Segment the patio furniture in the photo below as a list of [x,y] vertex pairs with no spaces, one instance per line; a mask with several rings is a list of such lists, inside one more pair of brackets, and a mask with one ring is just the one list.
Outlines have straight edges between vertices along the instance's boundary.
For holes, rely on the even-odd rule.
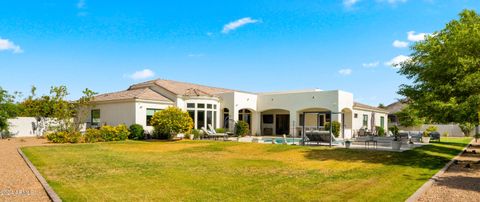
[[218,140],[218,138],[223,138],[224,140],[224,141],[228,139],[228,135],[224,133],[212,133],[212,131],[209,131],[203,127],[200,129],[203,131],[204,135],[204,137],[209,138],[207,139],[213,138],[214,140]]
[[314,142],[318,145],[321,143],[330,143],[330,138],[331,135],[329,131],[323,131],[316,130],[312,131],[307,131],[305,132],[306,140],[305,138],[304,142]]
[[438,132],[432,132],[428,135],[430,136],[430,141],[435,140],[440,142],[440,133]]

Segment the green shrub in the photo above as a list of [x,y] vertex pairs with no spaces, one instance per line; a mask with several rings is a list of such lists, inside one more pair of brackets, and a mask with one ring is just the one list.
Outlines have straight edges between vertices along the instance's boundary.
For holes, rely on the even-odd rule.
[[429,137],[429,135],[430,133],[435,132],[437,131],[437,127],[435,126],[430,126],[424,131],[423,136],[425,137]]
[[249,124],[247,122],[243,121],[238,121],[235,126],[235,132],[237,136],[239,136],[243,137],[249,134],[250,132],[249,128]]
[[226,133],[227,130],[224,128],[219,128],[215,129],[216,133]]
[[99,129],[98,129],[91,128],[87,129],[84,135],[84,138],[85,142],[90,143],[98,142],[102,142],[105,141],[102,135],[102,134]]
[[[337,121],[333,121],[332,124],[333,122],[332,127],[332,132],[335,137],[339,137],[340,129],[340,123]],[[330,123],[328,122],[326,123],[325,124],[325,129],[329,131],[330,129]]]
[[139,140],[143,140],[145,138],[143,126],[139,124],[132,124],[129,128],[130,136],[129,134],[129,139]]
[[192,132],[191,132],[194,137],[194,139],[200,139],[200,134],[201,136],[200,130],[194,129],[192,129]]
[[463,132],[465,136],[470,136],[471,130],[472,132],[475,128],[475,125],[471,123],[462,123],[464,124],[460,124],[459,126],[462,131]]
[[385,136],[385,131],[383,127],[377,126],[376,127],[377,135],[380,136]]
[[161,139],[172,139],[176,134],[183,133],[188,134],[193,127],[193,121],[187,112],[183,111],[177,107],[169,107],[166,109],[155,113],[151,120],[151,123],[155,130],[154,135]]
[[73,132],[59,131],[61,132],[56,132],[50,133],[46,135],[48,140],[54,143],[77,143],[81,141],[82,135],[78,132]]
[[100,127],[100,133],[104,141],[118,141],[125,140],[129,137],[128,136],[130,133],[126,125],[122,124],[119,125],[114,127],[115,126],[108,126],[108,125]]
[[448,132],[445,132],[443,133],[442,134],[443,137],[448,137]]

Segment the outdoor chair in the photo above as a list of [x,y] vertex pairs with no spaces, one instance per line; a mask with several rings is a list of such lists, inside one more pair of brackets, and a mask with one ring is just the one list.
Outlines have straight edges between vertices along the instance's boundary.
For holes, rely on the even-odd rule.
[[430,137],[431,142],[433,140],[440,141],[440,133],[438,132],[431,132],[429,135]]
[[204,138],[205,137],[209,139],[214,138],[212,139],[217,140],[219,138],[224,138],[222,139],[226,140],[227,134],[212,133],[212,132],[207,130],[207,129],[204,128],[206,127],[202,127],[201,130],[202,130],[204,134]]

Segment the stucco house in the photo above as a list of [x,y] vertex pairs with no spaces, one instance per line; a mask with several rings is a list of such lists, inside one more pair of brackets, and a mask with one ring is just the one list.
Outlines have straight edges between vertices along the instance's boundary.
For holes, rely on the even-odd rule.
[[[133,85],[123,91],[98,95],[94,99],[94,105],[88,118],[87,123],[92,126],[124,124],[130,125],[135,123],[143,125],[147,130],[152,130],[149,121],[155,112],[171,106],[176,106],[188,112],[194,121],[196,130],[209,124],[216,128],[226,128],[233,129],[234,124],[240,120],[246,121],[250,125],[252,135],[277,135],[286,134],[298,136],[301,134],[302,126],[309,127],[321,127],[332,120],[340,122],[342,127],[340,136],[344,138],[350,138],[356,134],[359,129],[364,128],[375,130],[375,125],[388,129],[387,122],[388,112],[379,108],[355,102],[351,93],[339,90],[330,90],[326,91],[317,89],[293,91],[262,93],[254,93],[177,81],[157,79]],[[321,112],[324,114],[306,114],[302,112]]]

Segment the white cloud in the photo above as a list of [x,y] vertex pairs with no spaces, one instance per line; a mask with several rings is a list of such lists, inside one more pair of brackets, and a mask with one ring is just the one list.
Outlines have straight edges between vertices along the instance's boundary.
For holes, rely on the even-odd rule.
[[77,4],[76,5],[78,9],[82,9],[86,8],[86,5],[85,0],[79,0]]
[[419,33],[415,34],[415,31],[409,31],[408,33],[407,31],[408,39],[409,41],[416,42],[425,40],[425,37],[431,34],[425,33]]
[[399,66],[398,65],[410,59],[410,57],[408,56],[403,55],[399,55],[393,58],[389,61],[385,62],[386,67],[387,66],[390,66],[394,68],[399,68]]
[[360,1],[361,0],[343,0],[343,5],[346,7],[351,7]]
[[19,46],[15,44],[11,41],[7,39],[4,39],[0,38],[0,51],[12,51],[14,53],[22,53],[23,51],[20,46]]
[[339,74],[344,76],[351,75],[352,71],[351,69],[347,68],[343,69],[340,69],[338,72]]
[[378,61],[374,61],[376,62],[364,63],[362,65],[363,67],[370,68],[376,67],[381,63]]
[[248,24],[258,23],[259,21],[260,20],[253,19],[249,17],[245,17],[229,23],[225,25],[224,26],[222,32],[222,33],[226,34],[230,32],[231,31]]
[[404,41],[396,40],[391,44],[396,48],[404,48],[408,47],[409,43]]
[[144,70],[134,72],[133,74],[127,76],[130,78],[135,80],[139,80],[153,77],[155,76],[155,74],[152,70],[148,69],[144,69]]

